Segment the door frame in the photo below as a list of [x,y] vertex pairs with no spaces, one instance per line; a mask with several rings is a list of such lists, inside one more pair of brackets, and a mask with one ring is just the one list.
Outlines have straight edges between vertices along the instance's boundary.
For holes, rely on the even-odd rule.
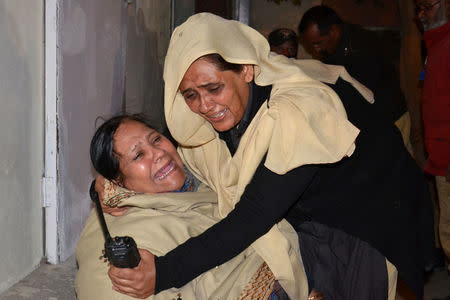
[[58,237],[58,181],[57,162],[58,156],[57,137],[58,133],[57,128],[57,111],[58,89],[58,55],[59,51],[58,42],[58,17],[60,0],[45,0],[45,73],[44,77],[45,87],[45,107],[44,109],[45,117],[44,176],[42,179],[42,205],[44,209],[44,231],[44,248],[47,261],[52,264],[58,264],[60,261]]

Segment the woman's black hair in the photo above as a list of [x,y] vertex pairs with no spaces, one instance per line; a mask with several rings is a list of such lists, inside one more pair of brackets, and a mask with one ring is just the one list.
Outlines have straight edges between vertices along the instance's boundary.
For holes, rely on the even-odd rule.
[[243,65],[241,64],[235,64],[227,62],[222,56],[216,53],[212,53],[214,54],[209,54],[201,57],[206,59],[217,67],[218,70],[223,71],[228,71],[228,70],[232,71],[236,73],[240,73],[243,69]]
[[298,42],[298,38],[296,34],[293,30],[286,28],[278,28],[270,33],[268,37],[268,41],[271,47],[272,46],[279,46],[285,43],[286,42],[291,42],[295,44],[299,43]]
[[120,174],[119,165],[119,161],[114,151],[114,143],[113,141],[116,130],[123,122],[131,120],[132,121],[136,121],[144,124],[150,128],[154,128],[143,116],[135,114],[136,115],[127,115],[125,114],[116,116],[104,122],[96,131],[91,141],[90,148],[90,153],[91,161],[96,171],[108,180],[118,179]]
[[311,8],[304,13],[300,22],[298,26],[298,30],[301,35],[310,25],[317,24],[321,36],[328,34],[333,24],[339,25],[344,24],[342,20],[334,10],[328,7],[323,5],[318,5],[320,6],[315,6]]

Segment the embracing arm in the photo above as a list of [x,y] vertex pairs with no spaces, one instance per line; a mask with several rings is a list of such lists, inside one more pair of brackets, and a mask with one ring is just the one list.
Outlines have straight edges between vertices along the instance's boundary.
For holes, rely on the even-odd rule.
[[151,295],[173,287],[181,287],[201,274],[231,259],[244,250],[252,243],[269,231],[271,227],[282,219],[297,201],[305,189],[309,186],[317,171],[318,166],[303,166],[295,169],[283,175],[279,175],[270,171],[261,163],[258,167],[251,181],[247,186],[240,200],[226,218],[211,227],[199,236],[191,238],[163,256],[155,257],[150,253],[141,254],[141,262],[135,269],[121,269],[111,266],[109,273],[114,289],[119,292],[138,298],[145,298]]
[[229,260],[244,250],[253,242],[270,230],[270,228],[284,217],[292,205],[296,203],[300,195],[309,185],[317,170],[317,166],[302,166],[283,175],[274,174],[261,163],[257,169],[252,180],[247,186],[240,200],[228,216],[198,236],[190,239],[164,256],[155,258],[156,276],[155,293],[169,288],[182,286],[204,272]]

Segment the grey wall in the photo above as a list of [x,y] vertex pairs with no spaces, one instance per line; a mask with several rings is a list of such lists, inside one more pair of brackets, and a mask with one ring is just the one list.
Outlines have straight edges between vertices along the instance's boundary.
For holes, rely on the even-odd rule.
[[40,195],[40,181],[43,171],[43,53],[43,1],[13,0],[15,1],[0,1],[0,108],[0,236],[2,243],[0,250],[0,293],[32,271],[39,263],[43,255],[43,217]]
[[94,175],[90,162],[89,153],[89,146],[90,140],[95,130],[95,121],[98,116],[108,117],[121,111],[122,107],[123,84],[122,79],[123,72],[121,44],[121,6],[124,1],[96,0],[66,0],[62,2],[60,13],[60,27],[61,55],[59,65],[60,71],[58,117],[59,159],[58,163],[59,181],[59,236],[60,258],[62,262],[73,253],[80,233],[90,209],[90,201],[88,197],[88,187]]
[[[98,0],[64,0],[60,14],[61,42],[60,74],[58,115],[59,121],[59,159],[58,163],[59,181],[59,234],[60,258],[62,262],[72,254],[91,207],[88,195],[88,187],[95,174],[91,167],[89,156],[89,143],[96,128],[95,119],[100,116],[107,118],[120,112],[137,113],[145,113],[159,130],[164,127],[163,104],[163,87],[162,72],[164,59],[170,36],[170,1],[150,0],[136,0],[122,10],[124,1]],[[123,30],[123,24],[127,24],[127,30]],[[99,119],[97,126],[103,122]],[[126,83],[124,78],[126,72]]]
[[164,60],[170,38],[170,19],[171,12],[170,1],[150,0],[136,0],[129,6],[128,13],[127,48],[126,69],[126,111],[129,113],[144,113],[156,130],[161,130],[165,128],[163,108],[163,70]]

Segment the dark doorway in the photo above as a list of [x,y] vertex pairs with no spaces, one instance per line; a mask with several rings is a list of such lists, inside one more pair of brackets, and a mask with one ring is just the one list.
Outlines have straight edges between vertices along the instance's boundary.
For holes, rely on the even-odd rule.
[[213,0],[215,1],[207,0],[196,0],[195,3],[195,11],[196,13],[205,12],[209,12],[220,16],[227,19],[232,19],[233,16],[232,11],[232,1],[230,0]]

